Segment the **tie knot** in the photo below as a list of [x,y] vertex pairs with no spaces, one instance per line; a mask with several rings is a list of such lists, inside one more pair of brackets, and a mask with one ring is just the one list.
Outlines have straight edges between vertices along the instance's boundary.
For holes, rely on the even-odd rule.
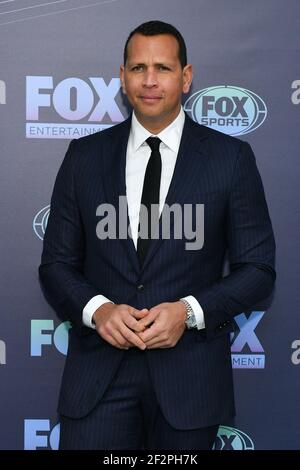
[[152,152],[153,151],[158,151],[159,153],[159,148],[161,141],[158,137],[150,137],[146,139],[147,144],[150,146]]

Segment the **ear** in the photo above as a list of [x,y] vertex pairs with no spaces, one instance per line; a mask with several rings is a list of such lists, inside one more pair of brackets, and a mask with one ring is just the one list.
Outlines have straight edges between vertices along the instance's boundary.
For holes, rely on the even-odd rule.
[[188,64],[184,67],[183,72],[183,93],[185,93],[185,94],[189,92],[193,77],[193,72],[192,65],[190,64]]
[[125,80],[124,76],[125,74],[124,69],[124,65],[121,65],[120,68],[120,78],[122,90],[125,95],[126,93]]

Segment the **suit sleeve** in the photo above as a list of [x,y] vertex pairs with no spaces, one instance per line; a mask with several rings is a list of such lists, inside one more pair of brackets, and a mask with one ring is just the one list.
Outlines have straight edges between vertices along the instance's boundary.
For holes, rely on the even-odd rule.
[[226,214],[226,230],[230,269],[230,274],[199,293],[195,295],[204,312],[206,330],[208,338],[220,335],[233,330],[234,326],[233,316],[247,310],[271,294],[276,275],[274,270],[275,256],[275,244],[272,227],[269,215],[262,182],[255,161],[255,157],[249,144],[242,142],[233,175]]
[[76,156],[76,141],[72,141],[57,175],[51,200],[51,209],[44,240],[41,264],[39,268],[39,277],[46,299],[55,310],[58,315],[63,321],[70,320],[79,335],[87,334],[93,330],[84,326],[82,322],[82,312],[84,307],[91,298],[99,294],[98,290],[83,277],[83,266],[85,255],[85,235],[76,196],[74,173],[74,160]]

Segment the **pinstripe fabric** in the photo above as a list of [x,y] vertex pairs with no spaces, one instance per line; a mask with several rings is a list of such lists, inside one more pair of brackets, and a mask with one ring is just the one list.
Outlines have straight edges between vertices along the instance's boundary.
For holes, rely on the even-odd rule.
[[151,449],[156,450],[162,449],[177,450],[208,450],[212,448],[217,432],[218,426],[187,431],[178,430],[171,427],[165,419],[159,407],[149,372],[145,352],[132,348],[124,357],[113,379],[104,394],[101,401],[95,406],[88,415],[81,419],[77,419],[61,416],[60,450],[94,450],[98,449],[123,450]]
[[101,449],[122,449],[133,450],[142,448],[144,434],[142,408],[142,404],[149,413],[148,418],[154,415],[156,406],[153,397],[153,389],[147,390],[149,381],[147,366],[141,352],[133,349],[128,352],[110,384],[103,396],[101,401],[96,406],[87,416],[79,420],[61,416],[61,430],[60,449],[66,450]]
[[[205,207],[204,247],[197,251],[186,251],[185,239],[155,240],[151,242],[144,265],[140,268],[132,240],[99,240],[96,235],[96,207],[106,201],[118,208],[118,196],[125,195],[125,176],[126,148],[130,127],[130,120],[100,133],[72,142],[58,174],[51,202],[51,211],[44,242],[40,276],[46,297],[62,319],[70,319],[73,324],[59,402],[59,411],[72,418],[84,417],[96,406],[108,387],[126,352],[114,348],[98,337],[96,333],[82,325],[82,310],[90,298],[100,293],[118,303],[127,303],[137,308],[150,307],[165,301],[175,301],[187,295],[194,295],[203,308],[206,327],[205,331],[186,331],[174,348],[145,351],[155,392],[164,417],[176,429],[193,429],[216,424],[234,415],[234,402],[228,333],[234,329],[233,317],[268,296],[271,292],[275,278],[274,263],[275,244],[262,184],[250,146],[239,140],[198,125],[186,117],[181,143],[174,173],[166,200],[167,204],[203,203]],[[231,274],[222,279],[223,263],[228,250]],[[136,289],[139,284],[145,285],[143,292]]]

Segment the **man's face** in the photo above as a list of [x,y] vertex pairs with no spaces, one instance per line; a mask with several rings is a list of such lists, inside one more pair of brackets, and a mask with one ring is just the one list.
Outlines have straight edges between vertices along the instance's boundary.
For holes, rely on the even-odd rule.
[[182,69],[178,54],[179,47],[176,39],[171,35],[166,34],[153,36],[144,36],[140,34],[136,34],[129,40],[127,51],[127,60],[125,66],[121,66],[120,73],[122,88],[134,110],[137,118],[141,124],[151,132],[158,133],[172,122],[178,114],[180,109],[182,93],[188,93],[192,79],[192,69],[191,65],[187,65]]

